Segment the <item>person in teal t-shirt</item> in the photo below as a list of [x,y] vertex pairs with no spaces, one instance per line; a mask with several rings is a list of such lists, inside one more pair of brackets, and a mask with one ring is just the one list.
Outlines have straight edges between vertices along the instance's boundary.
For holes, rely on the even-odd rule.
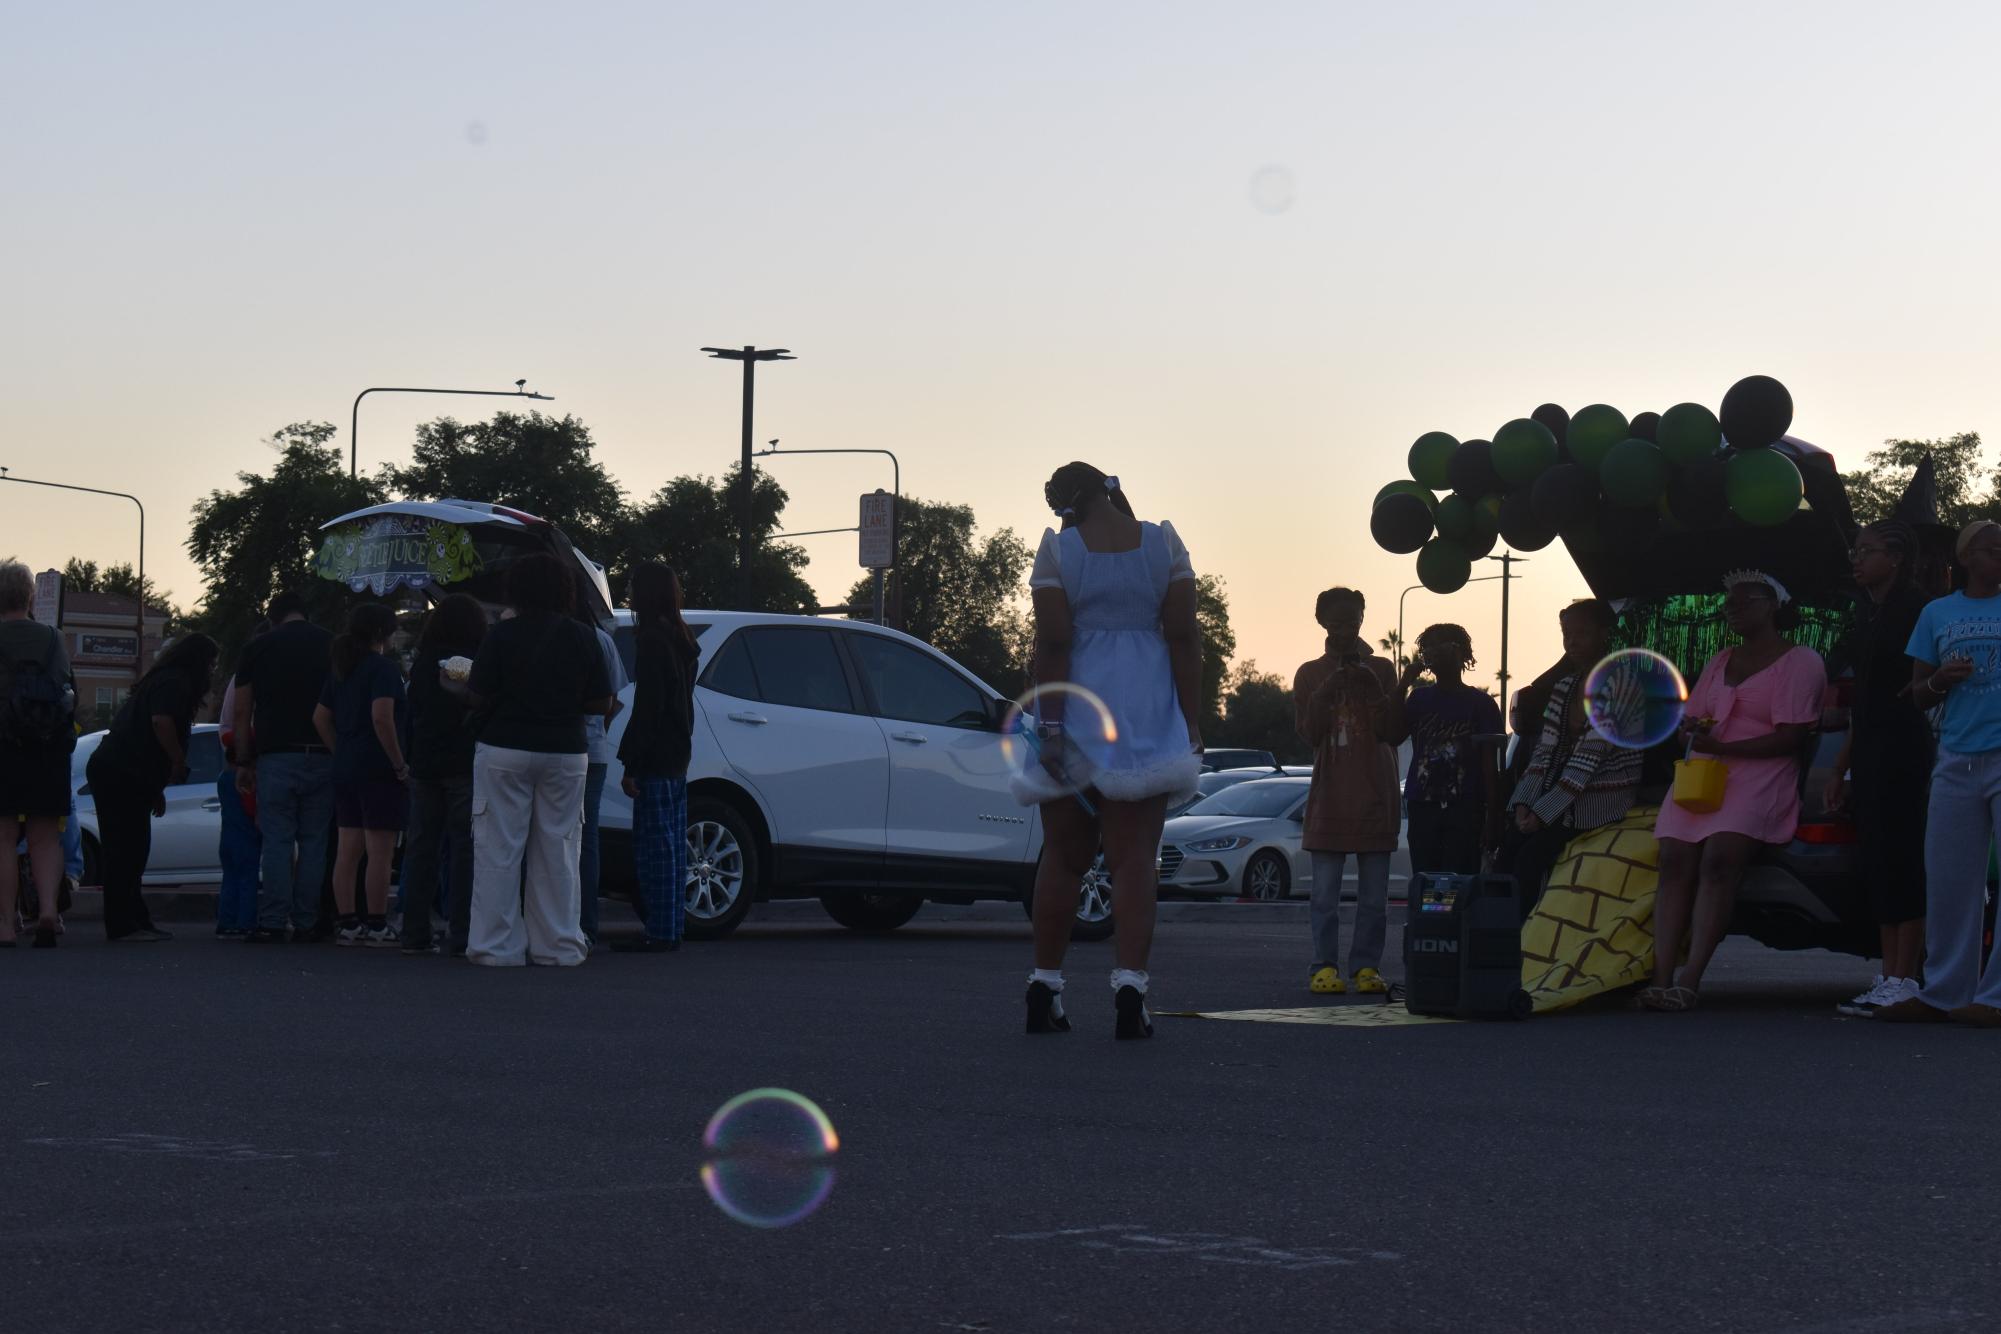
[[1920,708],[1943,702],[1940,744],[1931,787],[1926,844],[1928,898],[1926,984],[1917,996],[1883,1010],[1879,1017],[1896,1022],[1961,1022],[1983,1027],[2001,1027],[2001,944],[1981,967],[1988,851],[2001,807],[2001,525],[1982,519],[1961,530],[1956,554],[1967,575],[1966,588],[1926,605],[1906,650],[1914,665],[1912,692]]

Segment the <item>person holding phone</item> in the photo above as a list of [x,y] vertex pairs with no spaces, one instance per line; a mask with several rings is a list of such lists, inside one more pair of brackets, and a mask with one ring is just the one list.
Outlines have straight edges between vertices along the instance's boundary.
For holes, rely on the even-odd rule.
[[1931,780],[1925,852],[1927,902],[1925,984],[1918,994],[1881,1010],[1876,1017],[1891,1022],[1958,1022],[1981,1028],[2001,1028],[2001,935],[1982,968],[1983,917],[1988,857],[2001,804],[2001,524],[1981,519],[1964,527],[1956,542],[1956,556],[1967,577],[1964,589],[1926,604],[1907,647],[1913,670],[1911,691],[1919,708],[1943,707],[1938,752]]
[[1400,819],[1396,747],[1409,735],[1403,698],[1394,668],[1360,637],[1366,601],[1358,590],[1336,587],[1322,592],[1316,601],[1315,618],[1326,633],[1324,654],[1297,669],[1293,686],[1296,727],[1314,752],[1313,773],[1302,826],[1302,846],[1310,855],[1312,871],[1309,912],[1313,957],[1309,970],[1309,992],[1340,995],[1350,988],[1340,969],[1340,899],[1347,857],[1355,856],[1358,890],[1355,926],[1348,953],[1348,977],[1359,994],[1383,994],[1389,987],[1380,970],[1386,934],[1389,864],[1398,840]]

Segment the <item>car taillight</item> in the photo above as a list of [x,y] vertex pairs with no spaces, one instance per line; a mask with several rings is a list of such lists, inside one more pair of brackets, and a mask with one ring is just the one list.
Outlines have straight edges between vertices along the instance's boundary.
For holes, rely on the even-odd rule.
[[1857,842],[1855,827],[1851,824],[1842,822],[1824,823],[1802,823],[1798,827],[1795,835],[1798,841],[1811,845],[1848,845]]

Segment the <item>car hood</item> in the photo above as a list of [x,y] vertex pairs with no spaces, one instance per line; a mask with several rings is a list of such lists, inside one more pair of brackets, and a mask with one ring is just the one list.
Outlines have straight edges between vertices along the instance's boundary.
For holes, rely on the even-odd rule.
[[1196,816],[1180,816],[1167,821],[1163,829],[1163,842],[1181,843],[1237,833],[1251,835],[1261,831],[1272,823],[1276,817],[1226,816],[1218,815]]

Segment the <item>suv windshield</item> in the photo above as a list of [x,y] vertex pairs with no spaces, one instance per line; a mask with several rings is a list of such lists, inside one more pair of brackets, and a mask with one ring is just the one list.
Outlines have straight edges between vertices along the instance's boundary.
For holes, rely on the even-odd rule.
[[1304,782],[1263,780],[1242,783],[1199,801],[1184,813],[1189,816],[1229,816],[1275,818],[1281,816],[1304,795],[1308,785]]

